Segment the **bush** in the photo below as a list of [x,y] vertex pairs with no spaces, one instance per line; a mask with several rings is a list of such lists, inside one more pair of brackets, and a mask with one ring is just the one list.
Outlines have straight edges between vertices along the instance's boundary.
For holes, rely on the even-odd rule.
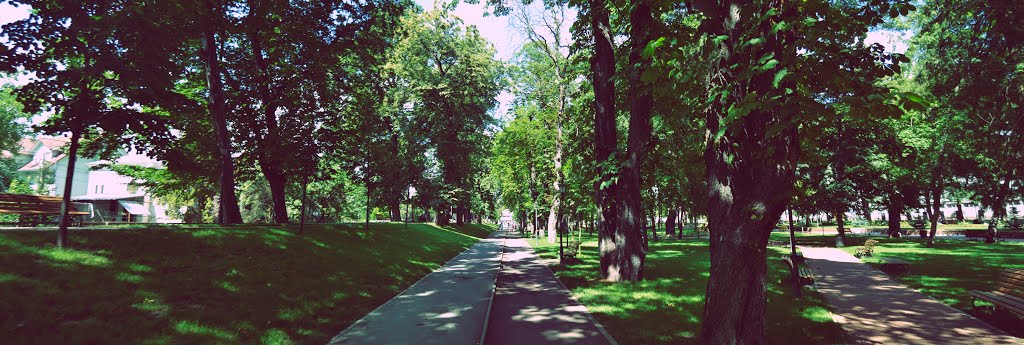
[[927,225],[927,222],[923,219],[914,219],[916,220],[912,220],[909,222],[912,227],[917,230],[920,231],[925,229]]
[[870,239],[865,242],[863,247],[857,249],[856,253],[854,254],[857,258],[868,257],[872,257],[873,255],[874,247],[878,244],[877,240]]

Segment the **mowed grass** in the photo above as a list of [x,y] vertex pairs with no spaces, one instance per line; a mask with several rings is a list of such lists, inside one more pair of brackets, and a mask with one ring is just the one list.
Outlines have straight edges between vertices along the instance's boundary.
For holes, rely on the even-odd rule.
[[491,233],[495,231],[496,226],[492,225],[468,224],[462,226],[458,226],[454,224],[443,226],[444,229],[460,233],[474,237],[480,238],[484,238],[488,237]]
[[[620,344],[697,344],[710,265],[707,239],[692,239],[652,241],[645,263],[645,281],[631,283],[610,283],[599,281],[598,270],[597,242],[595,237],[584,236],[582,252],[577,256],[581,262],[551,267],[559,278],[588,309]],[[808,288],[804,288],[804,298],[797,299],[792,295],[791,286],[779,283],[789,272],[778,258],[787,252],[782,248],[768,248],[768,330],[769,342],[775,344],[835,344],[844,342],[841,327],[833,322],[832,315],[820,294]],[[535,248],[543,258],[557,260],[558,244],[548,244],[542,239]]]
[[295,235],[296,226],[199,226],[151,229],[71,231],[71,249],[54,248],[54,231],[0,231],[0,342],[7,344],[322,344],[361,317],[479,240],[463,233],[491,232],[487,226],[470,225],[455,232],[424,224],[375,223],[366,232],[360,224],[307,225],[304,235]]
[[[986,244],[982,242],[955,240],[937,240],[934,248],[927,248],[920,239],[910,238],[895,239],[883,238],[873,238],[880,242],[875,248],[875,257],[861,259],[865,262],[876,267],[881,266],[878,257],[895,257],[909,262],[911,266],[909,273],[893,277],[906,285],[958,309],[962,310],[991,324],[1019,337],[1024,337],[1024,321],[1012,314],[991,308],[991,305],[979,300],[978,305],[988,307],[972,308],[968,292],[972,290],[993,291],[1001,269],[1007,268],[1024,269],[1024,242],[1002,242],[994,244]],[[842,248],[852,254],[862,245],[866,238],[856,237],[852,239],[856,245]]]

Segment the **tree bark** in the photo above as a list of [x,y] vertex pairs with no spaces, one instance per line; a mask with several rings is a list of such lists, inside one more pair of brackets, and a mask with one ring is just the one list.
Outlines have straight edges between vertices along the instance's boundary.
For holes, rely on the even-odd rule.
[[401,208],[401,204],[400,200],[392,200],[389,205],[390,215],[390,220],[396,222],[402,221]]
[[942,171],[944,165],[943,144],[940,142],[938,153],[939,157],[935,166],[932,170],[930,194],[932,199],[930,205],[926,205],[930,208],[930,229],[927,241],[927,247],[934,247],[934,238],[937,232],[937,226],[938,220],[941,214],[941,197],[944,187],[944,178]]
[[[775,32],[770,19],[750,20],[748,13],[765,13],[769,8],[781,7],[782,18],[795,18],[795,5],[784,1],[759,3],[726,0],[698,4],[709,18],[704,25],[715,35],[725,36],[724,40],[708,40],[708,49],[714,50],[708,65],[707,83],[710,102],[705,112],[708,137],[705,149],[708,196],[706,213],[708,221],[711,264],[700,335],[705,343],[720,345],[745,344],[763,344],[767,343],[766,302],[767,243],[771,232],[784,211],[792,194],[800,146],[797,126],[789,115],[776,113],[772,108],[758,108],[739,118],[730,121],[729,111],[750,93],[762,97],[778,92],[773,86],[774,73],[758,73],[746,78],[738,75],[747,71],[749,61],[771,54],[781,61],[797,54],[792,31]],[[747,41],[752,36],[766,39],[758,46],[740,52],[736,45]],[[781,87],[797,88],[791,79],[784,79]],[[777,133],[768,134],[769,127],[779,128]]]
[[590,61],[595,101],[595,160],[598,165],[598,204],[602,217],[599,232],[600,275],[602,279],[610,281],[631,280],[639,279],[640,259],[628,256],[624,248],[628,239],[618,230],[618,187],[615,181],[617,169],[617,139],[614,80],[615,66],[612,37],[607,6],[605,0],[589,0],[591,30],[595,40],[594,53]]
[[461,226],[466,225],[466,207],[464,206],[464,202],[460,200],[461,201],[457,201],[455,213],[456,219],[456,225]]
[[865,220],[870,224],[873,220],[872,219],[871,211],[868,200],[862,196],[860,197],[861,209],[864,215]]
[[630,12],[630,63],[632,67],[629,77],[630,93],[630,115],[626,154],[618,181],[620,194],[615,232],[615,265],[619,272],[608,272],[609,280],[639,281],[643,279],[643,265],[647,249],[644,227],[645,223],[640,169],[646,156],[647,147],[651,134],[651,84],[641,80],[641,76],[650,65],[650,57],[645,57],[643,52],[651,38],[652,15],[649,0],[639,0]]
[[902,200],[899,194],[895,193],[891,193],[889,196],[888,211],[888,236],[891,238],[897,238],[901,237],[901,216],[903,209]]
[[279,166],[273,166],[261,163],[261,170],[268,182],[270,188],[273,210],[273,217],[272,222],[284,224],[289,222],[287,211],[285,195],[285,188],[287,177],[280,171]]
[[250,42],[251,50],[257,71],[256,76],[257,87],[263,111],[263,120],[266,131],[260,131],[256,149],[260,168],[270,186],[273,208],[273,223],[288,223],[285,189],[287,182],[287,175],[283,173],[280,154],[277,149],[281,141],[278,127],[277,116],[278,103],[270,91],[270,79],[268,66],[265,60],[262,42],[259,36],[264,20],[262,14],[262,7],[250,0],[248,1],[250,12],[248,19],[248,28],[247,37]]
[[68,164],[65,179],[58,230],[57,247],[64,248],[69,246],[68,237],[68,228],[70,224],[71,198],[76,161],[80,143],[79,143],[83,127],[80,113],[76,115],[72,122],[72,134],[68,158]]
[[669,208],[666,221],[666,236],[672,236],[676,234],[676,229],[675,231],[676,223],[676,219],[678,215],[676,208]]
[[437,215],[436,220],[436,224],[442,226],[450,225],[450,221],[448,212],[449,206],[446,204],[444,204],[436,211]]
[[841,245],[837,245],[837,247],[845,246],[846,241],[845,230],[845,213],[842,209],[836,212],[837,228],[838,239],[842,242]]
[[[230,135],[228,131],[225,104],[219,59],[217,51],[218,47],[214,31],[214,25],[203,33],[203,45],[207,84],[209,89],[209,108],[213,119],[218,149],[219,167],[219,178],[220,190],[218,220],[218,224],[236,224],[243,223],[235,191],[234,168],[233,160],[231,156],[232,148]],[[212,1],[208,1],[208,9],[212,18],[217,17],[221,14]]]
[[300,220],[299,228],[298,233],[301,234],[304,232],[304,228],[306,215],[307,199],[307,194],[309,179],[309,175],[308,173],[303,176],[303,186],[301,199]]

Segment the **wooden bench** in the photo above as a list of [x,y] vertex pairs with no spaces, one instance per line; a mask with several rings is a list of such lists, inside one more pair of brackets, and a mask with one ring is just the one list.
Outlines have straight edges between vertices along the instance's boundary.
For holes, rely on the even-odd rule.
[[997,282],[995,291],[988,292],[973,290],[969,292],[973,309],[976,299],[980,299],[992,303],[998,308],[1004,309],[1020,316],[1024,316],[1024,269],[1005,269],[1001,273]]
[[568,244],[563,250],[562,254],[563,258],[575,258],[579,252],[581,246],[581,242],[574,240]]
[[787,266],[791,273],[795,267],[798,274],[798,281],[799,285],[814,285],[814,278],[813,271],[806,267],[800,267],[798,263],[794,262],[790,255],[781,255],[780,260],[787,264]]
[[891,272],[897,274],[904,274],[910,271],[910,263],[901,259],[896,258],[884,257],[879,257],[879,260],[882,261],[881,268],[884,271]]
[[[0,193],[0,214],[19,214],[18,226],[35,226],[43,223],[47,223],[46,218],[53,215],[60,215],[62,198],[60,197]],[[90,214],[87,212],[71,209],[68,214],[72,219],[72,225],[80,225],[82,216]],[[71,203],[72,207],[78,203]]]

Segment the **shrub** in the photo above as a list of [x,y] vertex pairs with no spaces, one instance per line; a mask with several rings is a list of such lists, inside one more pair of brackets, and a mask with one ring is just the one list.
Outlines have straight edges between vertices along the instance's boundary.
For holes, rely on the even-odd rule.
[[870,239],[864,242],[864,247],[858,248],[855,254],[856,258],[869,257],[873,256],[874,247],[878,244],[877,240]]

